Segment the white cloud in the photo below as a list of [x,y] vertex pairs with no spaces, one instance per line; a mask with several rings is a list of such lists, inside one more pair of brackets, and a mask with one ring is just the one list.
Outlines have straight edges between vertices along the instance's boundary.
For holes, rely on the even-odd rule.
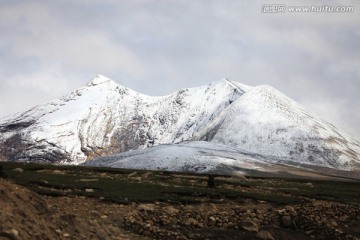
[[339,127],[347,133],[355,137],[360,136],[360,130],[356,127],[360,121],[360,114],[354,114],[354,112],[360,113],[360,106],[349,102],[343,99],[333,98],[329,98],[327,99],[323,99],[313,100],[310,102],[306,100],[302,101],[302,102],[308,109],[310,111],[317,114],[319,117]]
[[59,67],[54,69],[48,69],[48,71],[44,71],[31,74],[17,74],[7,78],[2,77],[0,91],[0,102],[5,104],[0,104],[0,110],[1,116],[7,115],[27,110],[36,105],[50,101],[74,90],[80,86],[76,82],[76,75],[69,79],[69,76],[63,74],[62,70]]

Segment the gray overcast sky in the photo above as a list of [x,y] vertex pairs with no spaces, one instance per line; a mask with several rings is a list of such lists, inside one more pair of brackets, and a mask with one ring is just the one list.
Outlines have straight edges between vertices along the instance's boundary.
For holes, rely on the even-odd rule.
[[[152,95],[164,95],[185,87],[200,86],[224,77],[250,85],[268,84],[288,95],[322,118],[331,122],[356,137],[360,138],[360,1],[339,1],[327,0],[305,1],[207,0],[46,0],[0,0],[0,117],[21,111],[59,97],[85,84],[98,73],[108,76],[121,84],[140,92]],[[296,5],[354,6],[354,13],[261,13],[262,5],[270,3]]]

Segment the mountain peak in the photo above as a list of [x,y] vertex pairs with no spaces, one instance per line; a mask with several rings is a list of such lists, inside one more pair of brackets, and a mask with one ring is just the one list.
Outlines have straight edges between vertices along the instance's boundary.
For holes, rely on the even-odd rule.
[[344,134],[333,126],[306,112],[305,109],[283,94],[270,86],[263,85],[252,87],[227,79],[222,79],[197,88],[185,89],[163,97],[154,97],[141,94],[122,86],[102,75],[98,75],[86,85],[74,91],[62,98],[7,119],[0,122],[0,158],[26,161],[79,164],[97,156],[146,148],[158,145],[200,140],[228,146],[258,157],[260,161],[280,162],[292,165],[302,164],[343,169],[359,168],[360,142]]
[[106,84],[117,85],[119,85],[116,82],[109,78],[103,75],[100,74],[96,75],[92,80],[88,82],[87,86],[94,86],[106,83]]
[[231,86],[236,89],[237,89],[241,92],[244,93],[248,91],[253,88],[254,87],[252,87],[248,85],[233,81],[227,78],[221,78],[218,82],[225,84],[227,84]]

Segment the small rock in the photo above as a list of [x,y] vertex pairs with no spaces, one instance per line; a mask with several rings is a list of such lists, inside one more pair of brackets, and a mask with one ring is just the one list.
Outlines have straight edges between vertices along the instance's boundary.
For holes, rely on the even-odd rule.
[[101,214],[96,210],[91,210],[89,213],[94,216],[98,216]]
[[25,171],[21,168],[15,168],[11,170],[14,172],[20,172],[21,173]]
[[350,222],[350,217],[346,215],[344,215],[338,218],[340,219],[337,219],[341,222],[345,223]]
[[165,218],[160,219],[160,221],[161,225],[165,226],[170,224],[170,223],[169,219],[164,217]]
[[79,179],[80,182],[93,182],[98,181],[98,179]]
[[194,209],[194,207],[190,205],[187,205],[183,207],[183,210],[186,212],[192,212]]
[[149,178],[152,174],[152,172],[147,172],[143,174],[140,176],[144,179],[145,179]]
[[153,204],[141,204],[138,206],[138,210],[141,211],[155,211],[156,206]]
[[70,236],[70,234],[66,233],[64,233],[63,236],[65,238],[69,238]]
[[14,228],[9,230],[1,232],[0,231],[0,236],[4,236],[12,240],[17,240],[19,236],[19,232],[15,229]]
[[247,220],[242,221],[240,224],[241,227],[245,230],[252,232],[258,232],[258,227],[259,229],[258,225],[249,219],[245,219]]
[[48,184],[48,181],[47,181],[43,179],[42,179],[39,181],[43,184]]
[[260,224],[261,223],[260,219],[259,219],[255,217],[251,219],[253,220],[252,221],[256,223],[256,224]]
[[330,221],[328,224],[329,226],[337,228],[335,227],[338,227],[338,225],[336,221]]
[[282,226],[288,228],[290,228],[292,225],[292,220],[290,216],[282,216],[280,220]]
[[291,206],[287,206],[286,205],[285,210],[292,215],[296,215],[297,213],[295,209]]
[[322,240],[326,240],[327,238],[326,234],[322,232],[323,233],[318,234],[316,237],[316,239]]
[[133,177],[137,175],[137,172],[133,172],[129,174],[128,173],[128,177]]
[[196,219],[192,218],[189,218],[185,220],[184,225],[187,226],[194,226],[198,225],[198,221]]
[[286,215],[288,215],[285,209],[280,209],[282,210],[278,210],[278,214],[281,216]]
[[179,210],[171,206],[168,206],[164,208],[164,210],[166,213],[166,214],[170,215],[174,215],[178,213],[179,211]]
[[92,193],[96,191],[93,189],[85,189],[85,192],[90,193]]
[[231,176],[235,179],[248,181],[248,179],[246,177],[245,173],[240,171],[236,171],[231,174],[234,176]]
[[255,235],[259,238],[265,240],[274,240],[273,235],[272,237],[271,233],[265,230],[262,230],[260,231]]
[[216,219],[212,216],[210,216],[209,219],[211,222],[216,222]]
[[142,178],[140,177],[132,177],[132,180],[139,182],[141,182]]

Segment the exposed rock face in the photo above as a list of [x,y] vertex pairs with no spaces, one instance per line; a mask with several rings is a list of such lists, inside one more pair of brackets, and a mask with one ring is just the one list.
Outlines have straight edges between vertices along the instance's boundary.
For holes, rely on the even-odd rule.
[[[268,86],[251,87],[224,79],[199,88],[185,89],[163,97],[153,97],[141,94],[122,86],[103,76],[99,75],[87,84],[62,98],[34,108],[26,112],[0,120],[0,159],[69,164],[79,164],[94,158],[131,150],[140,150],[158,145],[179,143],[185,141],[205,141],[236,149],[250,158],[273,163],[284,163],[298,166],[302,164],[347,170],[360,170],[360,143],[330,124],[308,113],[299,105],[276,90]],[[211,157],[205,154],[206,160],[223,159],[217,156]],[[183,166],[182,169],[193,169],[193,166]]]

